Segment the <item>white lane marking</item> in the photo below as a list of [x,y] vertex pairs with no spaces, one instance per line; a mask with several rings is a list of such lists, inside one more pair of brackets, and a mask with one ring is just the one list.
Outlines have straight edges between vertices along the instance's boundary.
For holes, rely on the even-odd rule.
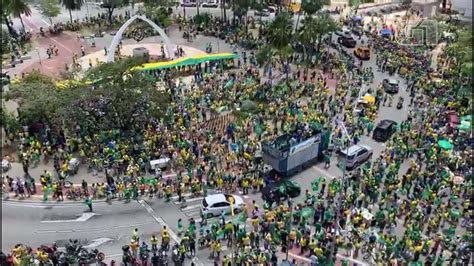
[[86,213],[82,213],[81,216],[75,219],[71,220],[48,220],[40,221],[40,223],[65,223],[80,222],[84,222],[97,215],[101,215],[102,214],[90,213],[92,212],[88,212]]
[[130,228],[137,227],[150,224],[154,224],[157,222],[153,220],[154,221],[151,221],[140,223],[126,225],[112,226],[96,228],[94,228],[72,229],[60,231],[56,230],[39,230],[34,233],[40,234],[55,233],[76,233],[83,232],[81,233],[90,232],[95,232],[97,231],[102,232],[115,231],[119,229]]
[[170,226],[160,217],[159,217],[151,207],[149,204],[148,204],[143,200],[138,200],[138,203],[142,205],[146,210],[162,227],[166,226],[168,229],[169,234],[172,239],[177,243],[181,242],[180,241],[180,239],[176,234],[176,233],[172,231]]
[[91,243],[85,246],[84,247],[84,248],[91,249],[95,248],[101,245],[113,240],[114,239],[108,238],[99,238],[91,241]]
[[349,257],[343,256],[339,254],[336,254],[336,258],[337,257],[341,259],[347,260],[351,262],[356,263],[359,265],[366,266],[368,266],[368,264],[363,262],[359,260],[354,259]]
[[45,23],[48,27],[51,26],[50,23],[49,23],[45,20],[42,18],[41,17],[41,21]]
[[21,201],[15,202],[8,200],[6,201],[2,201],[2,205],[9,206],[19,207],[36,208],[64,208],[79,207],[84,208],[85,205],[83,204],[56,204],[58,205],[52,204],[44,204],[30,203],[24,202],[26,203],[21,203]]
[[318,166],[312,166],[311,168],[320,172],[325,175],[325,177],[332,179],[336,178],[335,177],[334,175],[330,173],[326,170]]
[[[185,197],[188,197],[192,195],[192,193],[188,192],[190,193],[186,193],[181,196]],[[175,200],[177,200],[179,197],[177,195],[175,196],[170,197],[170,199]]]
[[71,53],[72,54],[74,54],[74,52],[64,45],[58,41],[54,38],[49,38],[48,36],[48,38],[56,43],[62,47],[67,51]]
[[184,212],[190,210],[196,209],[202,207],[199,205],[191,205],[189,206],[188,206],[184,208],[180,209]]
[[123,256],[123,253],[116,253],[118,254],[113,254],[107,255],[104,257],[108,258],[111,258]]
[[184,213],[186,216],[192,218],[190,217],[195,218],[200,218],[201,216],[201,211],[199,210],[194,210],[196,211],[186,212]]
[[[199,197],[195,198],[192,198],[186,199],[186,203],[194,202],[199,201],[200,201],[205,197]],[[174,204],[179,205],[181,204],[181,202],[175,201]]]

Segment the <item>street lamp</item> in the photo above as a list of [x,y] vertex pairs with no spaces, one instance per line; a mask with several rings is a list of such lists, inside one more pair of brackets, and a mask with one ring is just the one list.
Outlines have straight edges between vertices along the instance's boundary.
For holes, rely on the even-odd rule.
[[39,51],[39,50],[37,47],[35,50],[38,56],[39,60],[39,62],[42,70],[42,62],[41,57]]

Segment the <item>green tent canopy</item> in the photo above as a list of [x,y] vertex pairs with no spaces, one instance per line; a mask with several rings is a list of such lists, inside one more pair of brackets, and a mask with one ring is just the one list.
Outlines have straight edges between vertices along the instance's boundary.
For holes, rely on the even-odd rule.
[[238,55],[233,53],[220,53],[218,54],[209,54],[201,55],[190,57],[186,57],[173,60],[164,62],[147,63],[142,66],[136,67],[134,69],[142,71],[146,71],[166,69],[177,67],[187,66],[192,65],[196,65],[201,63],[219,60],[229,60],[233,59],[238,58]]
[[450,150],[454,147],[453,146],[448,140],[439,140],[438,142],[438,146],[443,149],[446,150]]

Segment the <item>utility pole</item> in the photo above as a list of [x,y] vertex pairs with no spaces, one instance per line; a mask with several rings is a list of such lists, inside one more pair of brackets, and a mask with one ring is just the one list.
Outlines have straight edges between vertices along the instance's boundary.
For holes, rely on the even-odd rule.
[[[340,215],[339,214],[341,209],[343,194],[345,190],[346,184],[346,174],[347,158],[340,163],[339,167],[341,167],[342,172],[341,187],[339,193],[337,193],[336,206],[336,216],[335,229],[333,239],[331,245],[331,249],[327,263],[329,263],[336,259],[335,249],[336,245],[336,241],[339,224]],[[343,121],[336,120],[336,124],[340,127],[343,133],[349,138],[350,136],[345,126]],[[346,148],[346,153],[348,156],[350,144],[350,140]],[[355,110],[357,104],[356,102],[353,109]]]

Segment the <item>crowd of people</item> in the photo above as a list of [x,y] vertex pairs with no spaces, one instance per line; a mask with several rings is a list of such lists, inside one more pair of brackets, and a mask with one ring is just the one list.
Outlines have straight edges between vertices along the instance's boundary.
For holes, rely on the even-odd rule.
[[[143,127],[143,133],[130,136],[116,129],[91,135],[57,133],[45,126],[34,132],[28,129],[18,134],[18,158],[24,165],[25,177],[7,178],[9,188],[20,196],[33,193],[31,185],[35,180],[27,172],[36,162],[53,160],[55,173],[45,172],[40,178],[45,201],[52,190],[55,199],[62,200],[63,188],[69,187],[68,193],[77,197],[135,199],[146,196],[169,199],[177,193],[180,202],[186,193],[205,195],[209,189],[230,193],[254,187],[256,192],[265,186],[265,172],[262,164],[255,159],[262,142],[286,133],[297,136],[307,133],[315,124],[332,132],[331,142],[337,150],[359,142],[363,136],[370,136],[378,119],[378,112],[390,99],[378,84],[366,92],[375,96],[375,103],[364,106],[362,112],[354,113],[353,106],[357,102],[363,83],[371,85],[374,76],[385,72],[406,82],[411,99],[407,118],[402,121],[380,155],[342,178],[331,180],[321,180],[312,190],[306,189],[304,202],[267,202],[261,207],[255,203],[233,218],[222,216],[218,223],[207,223],[205,216],[198,225],[193,221],[183,228],[180,242],[176,245],[179,261],[195,254],[196,244],[203,248],[209,248],[210,256],[224,265],[278,265],[278,254],[289,252],[298,247],[297,253],[308,258],[312,265],[327,265],[338,253],[376,265],[431,265],[469,263],[472,244],[466,227],[471,226],[470,205],[472,179],[470,142],[471,133],[452,124],[445,113],[452,112],[464,117],[471,112],[471,106],[462,103],[454,95],[452,66],[442,53],[443,68],[431,70],[428,52],[398,45],[377,35],[367,35],[367,43],[375,55],[378,69],[366,67],[328,39],[315,69],[306,70],[288,67],[275,63],[262,69],[254,60],[239,59],[238,67],[232,70],[220,68],[200,70],[195,81],[188,86],[169,80],[165,72],[159,78],[164,79],[173,98],[164,118],[151,121]],[[66,183],[71,170],[70,161],[77,156],[93,175],[105,171],[105,182],[90,185],[84,180],[79,188]],[[150,161],[161,158],[170,158],[168,167],[177,175],[168,175],[152,169]],[[255,103],[256,112],[235,112],[218,110],[243,110],[248,102]],[[208,120],[208,116],[222,113],[232,118],[225,120]],[[222,255],[222,246],[225,242],[232,247],[232,254]],[[334,92],[328,85],[328,77],[338,79]],[[272,73],[289,73],[288,79],[277,80]],[[130,250],[139,250],[139,239],[133,239]],[[335,120],[344,121],[347,132],[336,124]],[[169,237],[162,231],[162,241],[168,246]],[[124,250],[124,260],[129,259],[129,248]],[[242,228],[238,225],[250,221],[251,226]],[[439,143],[452,143],[450,148]],[[157,245],[157,237],[150,244]],[[296,54],[291,62],[299,60]]]

